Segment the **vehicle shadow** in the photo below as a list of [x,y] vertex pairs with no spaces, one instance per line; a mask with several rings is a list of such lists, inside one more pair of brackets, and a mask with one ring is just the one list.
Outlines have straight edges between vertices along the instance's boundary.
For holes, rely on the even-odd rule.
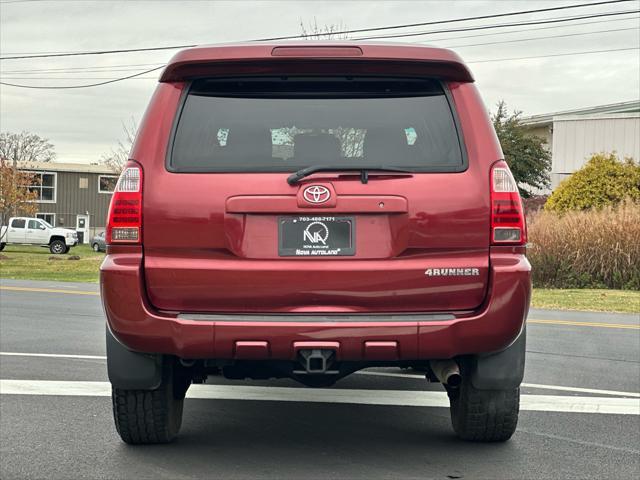
[[[256,401],[228,401],[187,399],[181,435],[173,444],[163,446],[125,447],[127,457],[138,462],[149,462],[178,473],[177,465],[186,466],[192,472],[216,472],[216,476],[225,478],[236,476],[244,477],[311,478],[325,477],[342,478],[462,478],[466,472],[478,472],[478,462],[488,467],[494,462],[487,462],[487,454],[498,462],[508,462],[515,449],[511,444],[469,444],[458,440],[451,429],[448,409],[410,407]],[[454,452],[465,451],[465,467]]]

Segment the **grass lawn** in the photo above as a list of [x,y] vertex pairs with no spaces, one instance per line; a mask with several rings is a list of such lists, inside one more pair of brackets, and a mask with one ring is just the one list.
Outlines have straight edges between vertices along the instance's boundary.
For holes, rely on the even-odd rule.
[[549,309],[572,310],[613,312],[630,313],[640,313],[640,292],[636,291],[626,290],[588,289],[533,289],[532,307],[537,308]]
[[[68,254],[62,255],[52,255],[47,248],[36,246],[7,245],[0,255],[0,278],[81,282],[98,282],[99,267],[104,257],[104,253],[96,253],[87,245],[82,245],[71,248]],[[79,256],[81,260],[68,260],[73,255]],[[56,259],[51,261],[50,257]]]
[[[0,254],[0,278],[85,282],[98,282],[98,270],[105,253],[94,253],[87,244],[72,248],[68,255],[52,255],[46,248],[31,246],[8,246]],[[533,289],[532,307],[551,309],[640,313],[640,292],[615,290],[575,289]],[[72,255],[80,255],[80,260],[67,260]],[[61,260],[50,260],[51,256]]]

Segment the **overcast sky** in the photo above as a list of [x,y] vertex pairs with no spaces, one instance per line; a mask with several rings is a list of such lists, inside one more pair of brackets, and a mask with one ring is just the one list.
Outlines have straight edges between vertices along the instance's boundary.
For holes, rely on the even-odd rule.
[[[300,33],[300,20],[307,24],[315,19],[319,25],[340,24],[349,29],[422,22],[584,3],[595,1],[492,1],[474,0],[452,1],[198,1],[144,0],[111,1],[71,0],[0,0],[0,53],[4,56],[50,52],[137,48],[185,44],[208,44]],[[640,21],[634,13],[551,24],[427,35],[391,41],[411,41],[453,48],[469,63],[488,109],[493,109],[500,98],[526,115],[633,100],[640,98]],[[58,161],[94,162],[122,137],[122,123],[133,117],[139,120],[154,89],[158,75],[156,71],[140,78],[98,87],[74,90],[33,90],[0,85],[0,127],[2,131],[32,131],[50,139],[56,148]],[[29,85],[78,85],[132,74],[167,62],[176,51],[166,51],[90,56],[0,61],[0,81]],[[416,32],[611,12],[639,10],[640,0],[630,2],[551,12],[411,29]],[[530,59],[472,63],[479,60],[506,59],[598,50],[630,49],[635,50]],[[506,43],[514,39],[536,39]]]

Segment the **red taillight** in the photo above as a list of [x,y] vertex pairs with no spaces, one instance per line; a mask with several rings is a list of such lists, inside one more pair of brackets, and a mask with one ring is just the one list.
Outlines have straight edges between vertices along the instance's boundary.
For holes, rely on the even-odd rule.
[[131,161],[121,174],[112,197],[109,209],[106,231],[106,243],[111,244],[137,244],[141,243],[142,227],[142,169]]
[[517,185],[505,161],[498,161],[492,166],[491,173],[491,244],[525,245],[527,240],[525,217]]

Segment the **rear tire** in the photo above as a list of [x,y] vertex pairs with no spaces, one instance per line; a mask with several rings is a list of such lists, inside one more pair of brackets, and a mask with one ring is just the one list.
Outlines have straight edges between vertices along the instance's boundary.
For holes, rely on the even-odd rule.
[[503,442],[511,438],[516,429],[518,420],[520,393],[519,388],[499,390],[479,390],[473,387],[468,379],[464,379],[459,389],[449,389],[451,419],[454,430],[459,438],[469,441],[486,442]]
[[0,251],[1,251],[5,248],[6,244],[7,243],[0,243]]
[[123,441],[129,444],[155,444],[168,443],[175,439],[181,427],[184,397],[188,384],[184,385],[180,380],[174,384],[174,375],[170,363],[164,366],[163,380],[158,388],[154,390],[133,390],[113,388],[112,393],[113,411],[116,428]]
[[94,243],[92,247],[92,248],[94,252],[98,252],[100,251],[100,247],[99,246],[97,243]]

